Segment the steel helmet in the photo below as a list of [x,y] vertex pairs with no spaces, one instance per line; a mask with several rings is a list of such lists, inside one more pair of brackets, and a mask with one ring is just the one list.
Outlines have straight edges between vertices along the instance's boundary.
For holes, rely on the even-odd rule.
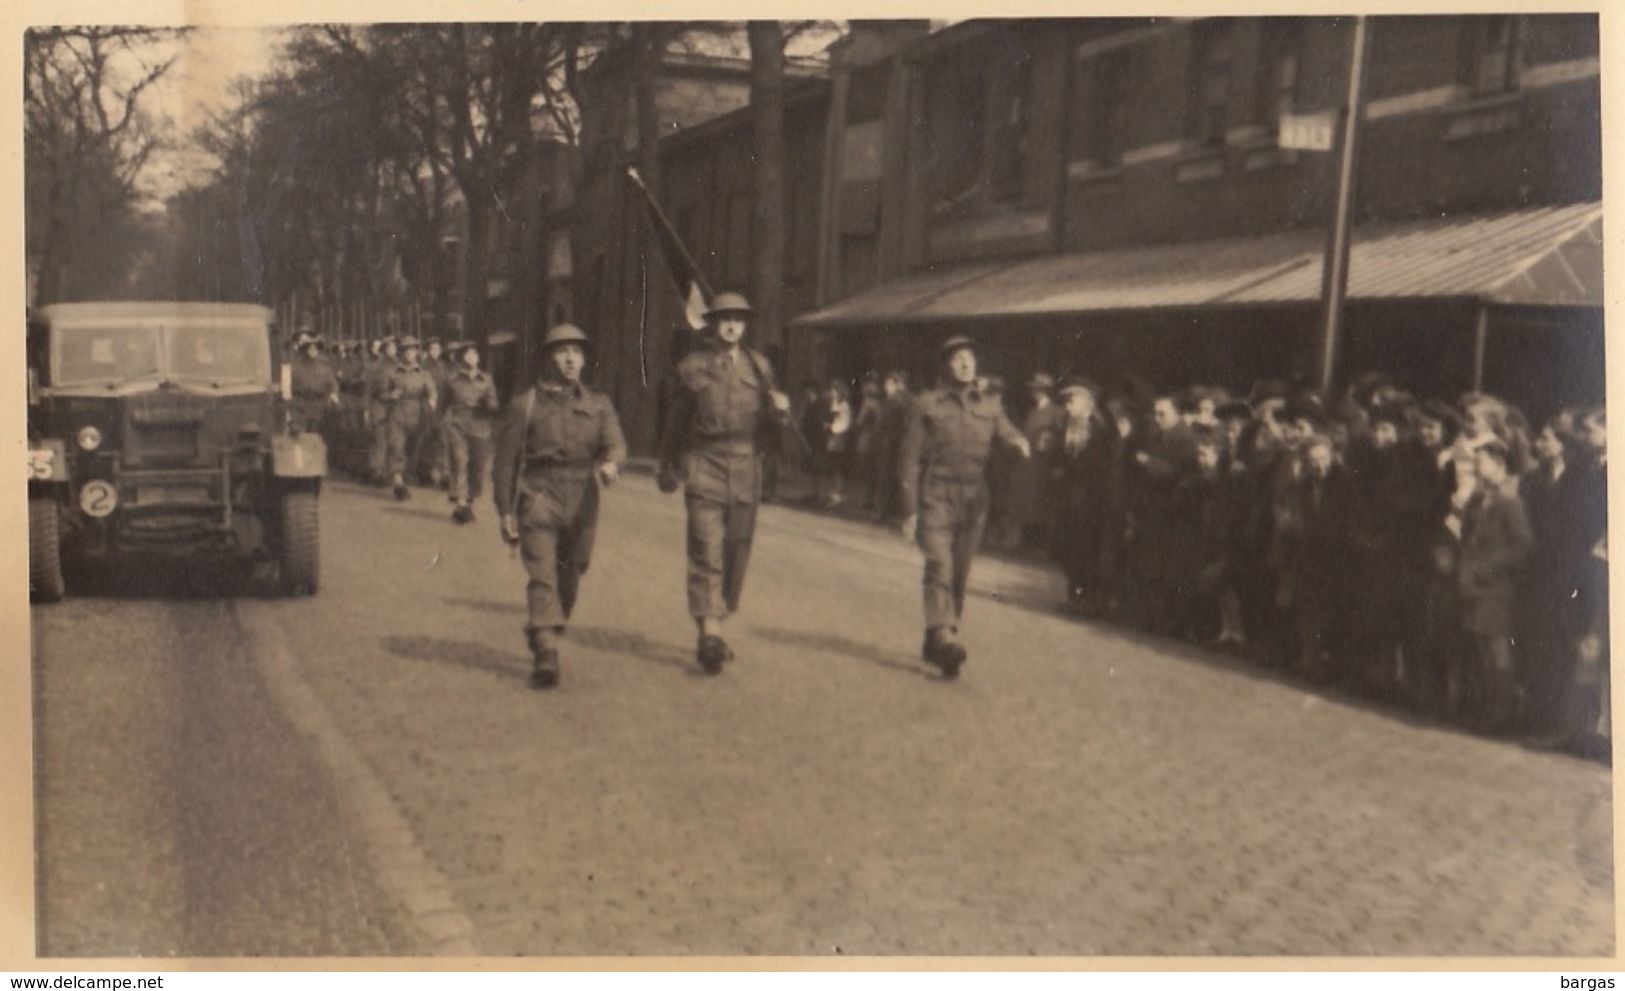
[[751,315],[754,311],[746,297],[737,292],[728,291],[719,294],[714,300],[707,311],[706,318],[715,318],[722,315],[732,313]]
[[541,347],[545,351],[555,346],[568,343],[577,343],[585,347],[590,346],[591,342],[587,335],[576,325],[568,323],[561,323],[549,329],[544,337]]
[[976,344],[970,337],[962,335],[956,335],[950,337],[939,346],[939,353],[944,359],[960,349],[976,350]]

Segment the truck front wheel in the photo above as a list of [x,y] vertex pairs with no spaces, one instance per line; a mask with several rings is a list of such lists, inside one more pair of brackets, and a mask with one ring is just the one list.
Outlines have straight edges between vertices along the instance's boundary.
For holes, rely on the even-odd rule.
[[286,594],[316,594],[319,584],[319,522],[317,492],[297,490],[281,494],[279,529],[280,546],[278,558],[281,590]]
[[59,507],[56,501],[47,497],[29,497],[29,554],[31,599],[41,602],[57,602],[65,596],[66,586],[61,560]]

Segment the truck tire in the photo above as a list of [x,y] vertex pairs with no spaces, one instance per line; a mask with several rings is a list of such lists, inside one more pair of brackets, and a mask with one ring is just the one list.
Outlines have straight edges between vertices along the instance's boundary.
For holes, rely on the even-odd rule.
[[315,594],[319,586],[319,524],[317,492],[297,490],[283,493],[280,502],[279,536],[280,542],[278,559],[281,589],[286,595]]
[[29,555],[31,600],[42,602],[57,602],[65,596],[66,588],[60,550],[59,507],[55,500],[43,497],[30,497],[29,502]]

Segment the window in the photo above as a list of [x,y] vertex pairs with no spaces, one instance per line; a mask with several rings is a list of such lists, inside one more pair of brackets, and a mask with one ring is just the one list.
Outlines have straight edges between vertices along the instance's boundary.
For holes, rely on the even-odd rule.
[[1075,132],[1077,136],[1072,158],[1088,161],[1105,170],[1121,165],[1127,104],[1132,66],[1132,48],[1116,48],[1103,53],[1079,65],[1076,105],[1081,109],[1082,117]]
[[1223,144],[1230,122],[1234,65],[1236,57],[1236,22],[1228,18],[1200,23],[1196,28],[1193,49],[1188,134],[1198,144]]
[[1519,46],[1522,19],[1515,15],[1485,15],[1464,18],[1461,70],[1462,80],[1475,95],[1492,95],[1511,91],[1518,86]]
[[1019,199],[1024,191],[1028,125],[1031,102],[1031,58],[1026,51],[1012,47],[998,60],[1002,69],[994,74],[989,85],[988,127],[993,139],[988,147],[987,176],[990,198],[997,200]]
[[1019,198],[1026,192],[1027,151],[1031,106],[1031,56],[1019,38],[993,38],[985,47],[948,53],[931,67],[926,84],[925,182],[935,214],[953,213],[958,207]]
[[858,68],[851,73],[846,110],[846,123],[858,124],[873,120],[878,120],[883,116],[887,84],[888,63],[883,61],[875,64]]
[[1301,74],[1302,22],[1294,18],[1265,18],[1262,25],[1258,112],[1258,123],[1273,133],[1278,132],[1281,119],[1296,109],[1298,85]]

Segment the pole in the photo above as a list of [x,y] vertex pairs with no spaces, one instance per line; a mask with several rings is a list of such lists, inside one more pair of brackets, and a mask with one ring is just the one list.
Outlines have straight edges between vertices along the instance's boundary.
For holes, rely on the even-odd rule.
[[1489,321],[1489,313],[1487,305],[1480,303],[1477,309],[1476,317],[1472,371],[1472,392],[1479,393],[1483,391],[1483,381]]
[[1323,271],[1322,295],[1324,307],[1320,382],[1323,393],[1330,399],[1334,385],[1343,329],[1344,305],[1347,289],[1352,212],[1357,176],[1359,130],[1363,109],[1364,74],[1368,39],[1368,16],[1356,16],[1351,48],[1350,69],[1346,104],[1342,110],[1342,131],[1336,201]]

